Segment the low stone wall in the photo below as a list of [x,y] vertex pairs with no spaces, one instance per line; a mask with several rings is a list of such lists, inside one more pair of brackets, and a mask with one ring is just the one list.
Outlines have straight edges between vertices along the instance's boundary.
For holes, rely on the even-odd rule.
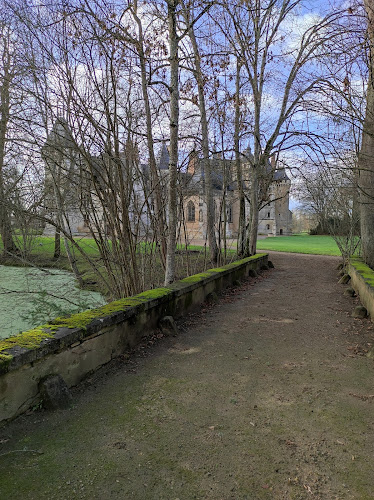
[[365,307],[370,315],[372,321],[374,321],[374,271],[360,259],[351,259],[348,268],[348,273],[351,278],[351,283],[352,287],[359,296],[361,302]]
[[88,374],[134,346],[157,327],[161,318],[168,315],[177,318],[198,307],[210,293],[219,291],[231,285],[237,280],[248,275],[249,269],[257,270],[269,260],[267,254],[259,254],[210,271],[188,277],[165,288],[160,288],[141,293],[135,296],[113,302],[105,306],[74,315],[68,318],[58,318],[50,323],[7,339],[0,341],[0,422],[13,418],[37,403],[40,399],[38,384],[41,379],[51,374],[60,375],[69,387],[76,385]]

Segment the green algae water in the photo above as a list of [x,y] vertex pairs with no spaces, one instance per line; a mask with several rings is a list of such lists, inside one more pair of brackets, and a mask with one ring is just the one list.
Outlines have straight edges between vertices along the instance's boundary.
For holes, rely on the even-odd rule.
[[105,304],[105,300],[100,293],[78,289],[74,274],[66,271],[52,269],[44,270],[33,268],[0,266],[0,338],[5,338],[40,325],[56,317],[78,312]]

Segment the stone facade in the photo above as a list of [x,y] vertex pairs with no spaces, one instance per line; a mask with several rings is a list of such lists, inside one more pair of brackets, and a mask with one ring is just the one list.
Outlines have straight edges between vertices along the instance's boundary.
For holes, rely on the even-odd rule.
[[[95,210],[95,222],[102,225],[101,229],[105,234],[105,220],[103,207],[104,195],[109,177],[119,175],[116,167],[111,174],[110,160],[103,155],[82,160],[67,122],[60,118],[55,123],[42,150],[42,155],[46,165],[45,188],[45,211],[47,216],[71,235],[85,235],[90,233],[89,218]],[[207,206],[205,202],[205,176],[202,160],[195,154],[191,154],[187,170],[179,174],[180,190],[183,194],[182,204],[183,208],[182,234],[187,241],[206,239]],[[212,174],[216,228],[217,234],[221,231],[224,219],[226,219],[226,238],[236,238],[238,233],[239,219],[239,203],[234,160],[225,160],[215,155],[209,161]],[[267,200],[259,214],[259,234],[278,236],[292,234],[292,215],[289,209],[289,194],[291,182],[284,169],[277,169],[269,163],[267,174],[271,179]],[[133,169],[128,169],[126,151],[121,157],[124,179],[130,170],[131,181],[124,184],[132,186],[131,200],[128,206],[129,217],[139,235],[150,231],[150,220],[147,207],[152,209],[153,204],[149,180],[149,166],[138,164]],[[169,161],[168,150],[164,142],[157,161],[160,179],[165,193],[165,209],[167,198],[167,181]],[[248,194],[250,185],[249,164],[251,154],[247,150],[243,156],[244,191]],[[46,223],[44,234],[50,236],[55,234],[55,225]],[[248,198],[246,196],[246,215],[250,213]],[[94,194],[100,192],[100,197]]]
[[[239,195],[235,178],[235,162],[231,160],[226,160],[216,157],[210,160],[212,175],[216,232],[221,228],[221,235],[225,218],[226,226],[226,238],[237,238],[239,226]],[[277,170],[274,164],[269,164],[267,175],[271,176],[268,194],[268,200],[261,209],[259,213],[259,226],[258,233],[269,236],[292,235],[292,213],[289,209],[289,195],[291,182],[284,169]],[[186,226],[186,237],[189,241],[196,240],[206,240],[207,236],[206,222],[207,218],[207,206],[205,202],[204,187],[204,173],[202,160],[194,156],[190,160],[186,174],[188,178],[186,194],[183,203]],[[243,171],[245,178],[249,179],[249,166],[243,156]],[[244,192],[249,195],[250,181],[243,181]],[[250,204],[246,196],[246,215],[250,214]],[[246,158],[248,158],[248,152],[246,152]]]

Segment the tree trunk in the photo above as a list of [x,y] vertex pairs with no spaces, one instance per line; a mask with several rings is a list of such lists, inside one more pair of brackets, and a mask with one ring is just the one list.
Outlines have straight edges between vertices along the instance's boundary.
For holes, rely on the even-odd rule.
[[359,157],[359,181],[360,203],[361,226],[362,252],[364,261],[374,270],[374,86],[374,8],[372,0],[365,0],[364,3],[368,18],[369,56],[369,77],[367,93],[366,113],[363,128],[363,132],[361,149]]
[[162,190],[154,152],[153,130],[151,110],[148,92],[147,74],[146,67],[146,58],[144,52],[143,28],[140,19],[137,15],[137,1],[135,4],[134,17],[138,26],[139,40],[139,44],[138,48],[141,73],[141,77],[142,91],[146,116],[147,142],[149,158],[149,162],[151,177],[151,188],[154,195],[154,204],[155,210],[154,219],[154,226],[156,230],[156,241],[160,243],[160,258],[163,269],[165,270],[166,262],[167,243],[165,233],[165,225]]
[[58,228],[55,229],[54,244],[54,259],[58,259],[60,257],[61,251],[61,239],[60,241],[61,234]]
[[19,252],[13,238],[9,210],[7,203],[4,175],[5,161],[5,150],[8,126],[10,115],[10,87],[12,78],[11,67],[11,57],[9,45],[10,41],[6,33],[3,40],[4,46],[2,54],[3,72],[0,89],[0,234],[2,239],[4,255]]
[[178,0],[170,0],[168,3],[168,22],[169,40],[170,62],[170,146],[168,204],[168,239],[165,276],[165,285],[172,283],[175,278],[175,259],[176,239],[177,217],[177,176],[178,154],[179,109],[179,77],[178,42],[176,20],[176,9],[178,4]]
[[245,256],[256,255],[257,237],[258,232],[259,210],[258,208],[259,204],[258,195],[259,187],[258,172],[257,168],[253,167],[251,169],[251,177],[250,200],[250,216],[249,233],[247,239]]
[[190,25],[189,34],[194,54],[195,62],[195,77],[198,87],[199,107],[201,122],[201,130],[204,174],[205,197],[207,208],[207,226],[208,242],[210,253],[210,258],[212,262],[217,263],[218,256],[218,252],[214,224],[214,207],[211,166],[209,159],[209,140],[208,123],[206,109],[204,87],[201,65],[201,58],[194,31],[190,18],[188,10],[185,9],[184,14],[186,19],[186,23]]
[[245,200],[243,187],[242,168],[240,149],[240,75],[241,65],[237,59],[236,83],[235,100],[235,118],[234,141],[236,172],[237,183],[238,187],[239,209],[238,231],[237,248],[237,253],[239,257],[243,257],[245,254]]

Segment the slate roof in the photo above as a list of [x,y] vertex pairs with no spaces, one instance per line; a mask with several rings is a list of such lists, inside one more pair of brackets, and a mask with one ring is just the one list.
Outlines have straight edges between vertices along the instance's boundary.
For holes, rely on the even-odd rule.
[[286,173],[285,169],[283,168],[276,170],[273,175],[273,179],[276,181],[289,181],[290,179]]
[[[276,181],[285,181],[290,180],[286,173],[285,169],[283,168],[279,168],[281,169],[276,169],[273,174],[273,180]],[[253,155],[249,147],[243,152],[243,157],[248,161],[253,161]],[[269,161],[266,169],[268,174],[272,172],[273,168],[270,161]]]

